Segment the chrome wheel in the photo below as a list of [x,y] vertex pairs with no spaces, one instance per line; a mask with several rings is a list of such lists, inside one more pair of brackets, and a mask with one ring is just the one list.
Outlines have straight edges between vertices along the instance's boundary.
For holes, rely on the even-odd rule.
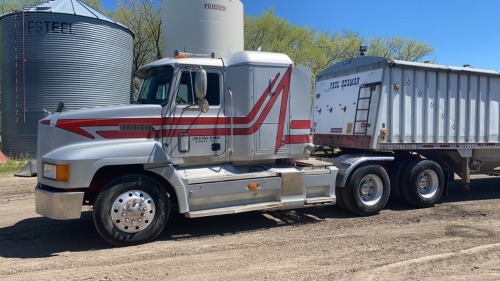
[[427,169],[421,173],[418,178],[418,181],[419,191],[423,198],[430,198],[434,196],[438,190],[439,184],[439,178],[437,174],[434,170]]
[[385,170],[379,165],[374,164],[358,167],[349,177],[348,183],[341,193],[345,206],[352,212],[363,216],[367,216],[375,214],[382,210],[387,202],[390,195],[390,183],[389,178]]
[[135,233],[145,229],[153,219],[155,215],[155,205],[150,195],[140,190],[131,190],[119,195],[113,203],[111,210],[111,216],[114,226],[123,231],[129,233]]
[[366,205],[371,206],[377,204],[380,200],[382,196],[384,188],[382,181],[378,176],[371,174],[362,178],[359,189],[359,196],[361,201]]
[[443,171],[439,164],[429,159],[416,159],[409,163],[403,171],[405,175],[401,184],[403,198],[411,205],[422,208],[430,207],[439,201],[445,188],[445,180]]

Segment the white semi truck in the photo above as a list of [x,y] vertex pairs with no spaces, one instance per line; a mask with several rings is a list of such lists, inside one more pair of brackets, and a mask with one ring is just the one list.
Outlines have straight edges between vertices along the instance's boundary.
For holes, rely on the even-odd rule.
[[[162,59],[140,69],[137,74],[144,82],[136,103],[132,105],[65,111],[62,106],[53,114],[40,121],[38,135],[38,184],[36,188],[36,209],[39,214],[54,219],[79,219],[84,205],[92,205],[95,228],[105,240],[114,245],[123,246],[151,241],[164,230],[171,212],[177,212],[191,218],[259,210],[287,209],[336,204],[359,215],[375,215],[386,205],[392,190],[395,197],[418,207],[430,207],[439,200],[449,179],[457,172],[467,184],[471,172],[490,173],[499,165],[499,125],[500,80],[498,72],[393,61],[375,57],[360,57],[334,65],[318,77],[313,100],[310,95],[311,77],[309,70],[297,67],[285,54],[259,52],[238,52],[223,58],[202,57],[180,53],[172,59]],[[310,157],[315,145],[340,148],[343,154]]]

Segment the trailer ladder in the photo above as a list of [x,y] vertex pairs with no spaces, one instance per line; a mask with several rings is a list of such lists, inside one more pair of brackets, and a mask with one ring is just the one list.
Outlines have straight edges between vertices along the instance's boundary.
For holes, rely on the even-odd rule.
[[[379,82],[375,83],[365,84],[361,85],[358,92],[358,96],[356,106],[355,117],[354,124],[353,135],[366,135],[368,128],[372,125],[368,123],[369,119],[370,109],[372,94],[376,87],[376,86],[382,84]],[[371,89],[368,96],[362,96],[363,89],[367,88]],[[363,108],[360,104],[364,101],[367,101],[367,106]]]

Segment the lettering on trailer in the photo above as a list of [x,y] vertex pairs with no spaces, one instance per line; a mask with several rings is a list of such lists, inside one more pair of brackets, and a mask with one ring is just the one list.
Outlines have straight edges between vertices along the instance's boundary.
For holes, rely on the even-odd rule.
[[346,79],[342,80],[334,81],[330,83],[330,89],[334,89],[348,87],[352,86],[359,85],[360,77],[355,77],[357,78]]
[[69,34],[74,34],[72,27],[72,23],[68,22],[52,21],[27,21],[25,24],[25,32],[30,33],[48,33]]
[[207,9],[213,10],[224,11],[225,13],[226,9],[226,6],[217,4],[205,3],[204,4],[204,8]]

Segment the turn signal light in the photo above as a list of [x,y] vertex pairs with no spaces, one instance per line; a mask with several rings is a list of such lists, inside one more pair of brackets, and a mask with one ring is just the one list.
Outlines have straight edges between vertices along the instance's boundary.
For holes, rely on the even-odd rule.
[[247,186],[249,190],[257,190],[259,188],[259,184],[255,183],[250,183],[252,184],[248,184]]
[[43,163],[43,177],[54,180],[62,182],[69,182],[70,176],[70,165],[68,164],[57,164]]

